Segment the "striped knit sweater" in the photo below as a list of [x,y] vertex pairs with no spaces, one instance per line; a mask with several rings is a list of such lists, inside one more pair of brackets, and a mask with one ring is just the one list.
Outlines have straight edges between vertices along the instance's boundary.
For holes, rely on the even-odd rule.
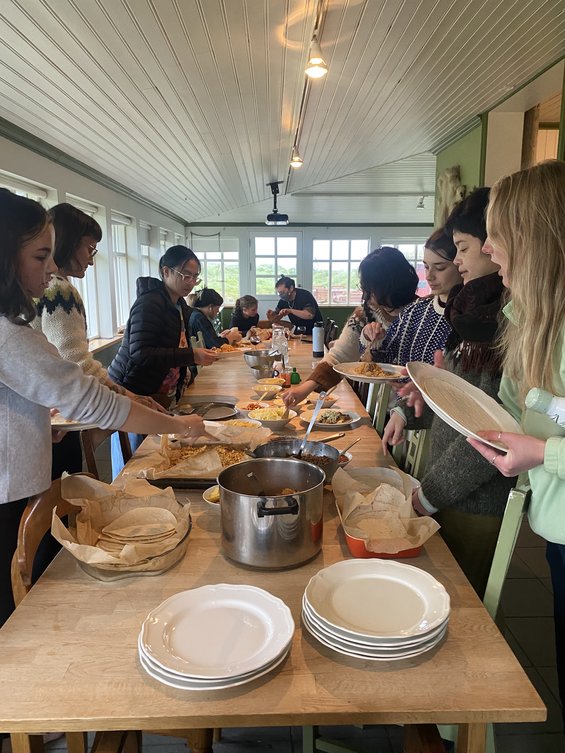
[[428,298],[420,299],[407,306],[398,318],[392,324],[379,348],[371,350],[372,360],[376,362],[404,365],[411,361],[420,361],[433,364],[435,350],[443,350],[448,336],[451,331],[451,326],[443,314],[444,310],[439,301],[438,295]]

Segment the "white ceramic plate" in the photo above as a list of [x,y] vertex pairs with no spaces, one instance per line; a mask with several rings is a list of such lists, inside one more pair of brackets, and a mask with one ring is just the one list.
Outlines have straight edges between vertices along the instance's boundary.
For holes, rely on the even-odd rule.
[[341,654],[348,656],[365,660],[378,661],[399,661],[416,657],[432,649],[444,638],[447,627],[430,642],[417,648],[399,649],[395,651],[355,649],[318,633],[306,615],[302,614],[303,623],[310,634],[327,647]]
[[406,376],[402,374],[403,367],[398,365],[381,363],[377,364],[379,366],[391,376],[372,376],[356,373],[355,369],[359,368],[361,362],[352,362],[350,363],[341,363],[333,366],[334,371],[353,380],[364,383],[377,383],[402,380],[406,380]]
[[57,414],[51,417],[51,428],[66,431],[78,431],[97,428],[96,424],[81,423],[77,421],[64,419],[60,414]]
[[486,441],[476,433],[482,430],[522,433],[520,426],[504,408],[491,397],[473,385],[451,372],[420,362],[409,362],[407,368],[411,379],[418,388],[429,407],[450,426],[465,436],[475,438],[501,451],[508,451],[505,446],[497,442]]
[[364,637],[356,636],[352,638],[346,631],[342,631],[335,628],[331,628],[318,617],[312,609],[306,599],[302,600],[302,610],[316,631],[321,635],[338,642],[343,642],[355,649],[362,650],[371,649],[395,651],[395,650],[416,648],[431,641],[446,629],[449,617],[436,628],[417,637],[385,638]]
[[202,495],[204,501],[219,512],[220,510],[220,504],[219,499],[215,503],[210,497],[211,493],[212,494],[214,490],[219,490],[219,485],[214,485],[205,490]]
[[141,639],[144,652],[161,668],[193,678],[228,679],[262,667],[278,656],[291,641],[294,631],[294,623],[289,609],[282,601],[262,589],[245,585],[218,584],[193,589],[176,594],[151,611],[141,627]]
[[[327,423],[323,421],[324,415],[333,410],[339,410],[337,409],[322,409],[320,412],[314,425],[315,427],[327,429],[328,428],[338,428],[351,425],[360,419],[359,414],[349,410],[343,410],[339,412],[349,415],[349,420],[337,423]],[[311,409],[300,414],[300,419],[308,425],[313,413]]]
[[390,560],[371,559],[367,560],[346,560],[325,568],[312,577],[305,590],[305,597],[316,616],[333,631],[335,627],[354,640],[368,636],[381,637],[404,637],[421,635],[435,628],[447,619],[450,609],[450,600],[445,588],[432,576],[419,568]]
[[205,684],[199,683],[195,680],[185,679],[171,675],[149,661],[147,657],[140,650],[139,655],[140,663],[145,670],[151,677],[168,686],[182,690],[203,691],[221,690],[245,684],[253,681],[269,673],[281,664],[286,658],[289,651],[287,650],[278,658],[273,662],[250,674],[233,678],[227,681],[215,681]]

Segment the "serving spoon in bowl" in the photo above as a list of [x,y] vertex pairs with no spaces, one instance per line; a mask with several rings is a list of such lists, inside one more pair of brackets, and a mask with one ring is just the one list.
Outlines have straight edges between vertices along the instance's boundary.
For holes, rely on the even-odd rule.
[[326,397],[326,391],[319,392],[319,397],[313,410],[311,418],[304,436],[295,457],[300,458],[305,448],[306,443],[323,404]]

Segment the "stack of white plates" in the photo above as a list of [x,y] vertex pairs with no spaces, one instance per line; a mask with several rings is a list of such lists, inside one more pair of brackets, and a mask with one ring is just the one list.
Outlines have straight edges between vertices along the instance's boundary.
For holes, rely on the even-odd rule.
[[156,680],[175,688],[191,690],[212,690],[228,688],[249,682],[269,672],[283,662],[290,649],[295,626],[289,609],[281,600],[261,589],[246,585],[217,584],[198,588],[175,594],[149,613],[142,626],[138,641],[139,658],[144,669]]
[[322,644],[344,655],[379,661],[401,660],[417,656],[435,647],[445,637],[450,610],[450,600],[445,588],[428,573],[415,567],[389,560],[369,559],[365,560],[349,560],[337,563],[318,572],[307,585],[302,601],[302,617],[305,628]]

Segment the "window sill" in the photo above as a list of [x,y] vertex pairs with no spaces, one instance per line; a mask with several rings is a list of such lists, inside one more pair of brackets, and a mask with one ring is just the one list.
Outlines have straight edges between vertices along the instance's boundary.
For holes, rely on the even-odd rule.
[[121,342],[123,335],[119,334],[111,338],[93,338],[89,340],[89,351],[94,354],[108,347],[117,343]]

